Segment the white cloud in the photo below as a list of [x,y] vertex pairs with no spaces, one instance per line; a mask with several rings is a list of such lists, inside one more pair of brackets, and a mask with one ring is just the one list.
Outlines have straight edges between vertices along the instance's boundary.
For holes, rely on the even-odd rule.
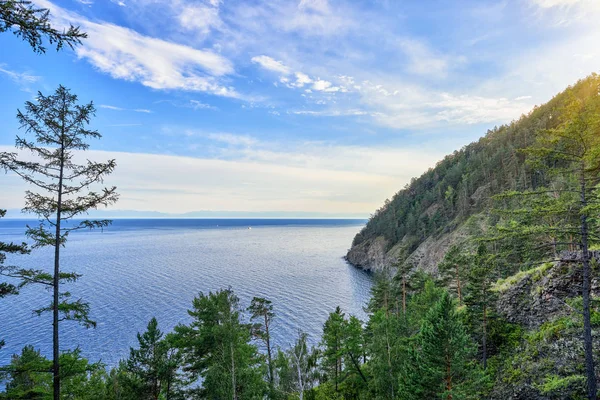
[[309,84],[313,82],[311,78],[307,75],[303,73],[299,72],[295,72],[296,79],[295,86],[298,87],[302,87],[307,84]]
[[226,133],[210,133],[205,136],[209,139],[235,146],[250,146],[257,143],[256,139],[246,135],[237,135]]
[[22,72],[16,72],[12,70],[8,69],[7,64],[0,64],[0,74],[3,74],[17,84],[21,86],[25,86],[39,81],[40,77],[28,73]]
[[201,109],[209,109],[214,110],[217,108],[209,104],[203,103],[197,100],[190,100],[191,109],[192,108],[196,110]]
[[[194,31],[206,37],[212,30],[221,26],[222,22],[219,16],[219,12],[218,3],[209,6],[201,4],[183,6],[179,18],[180,25],[187,30]],[[176,7],[182,7],[179,3]]]
[[412,73],[420,75],[424,75],[432,77],[445,77],[449,67],[449,62],[446,56],[436,54],[427,46],[423,43],[416,40],[405,39],[400,41],[399,46],[406,55],[408,59],[407,70]]
[[271,57],[264,55],[256,56],[251,59],[252,62],[260,65],[261,67],[270,71],[277,72],[286,75],[290,74],[290,68],[285,65],[280,61],[276,60]]
[[[438,156],[429,151],[377,149],[320,145],[308,143],[295,151],[274,151],[242,148],[237,151],[244,155],[244,160],[234,161],[149,154],[117,152],[89,151],[81,154],[80,159],[104,160],[114,158],[118,163],[114,173],[106,179],[106,185],[116,185],[121,197],[115,208],[122,209],[184,212],[198,210],[259,211],[290,211],[350,213],[363,213],[367,215],[380,205],[381,201],[394,193],[413,176],[421,173],[434,164]],[[28,187],[14,175],[8,174],[1,177],[3,187],[11,188],[0,193],[0,203],[7,208],[22,208],[23,193]],[[0,146],[0,151],[14,151],[12,147]]]
[[100,108],[112,110],[117,111],[131,111],[141,113],[152,113],[152,111],[151,110],[138,108],[139,109],[130,109],[109,105],[102,104],[98,106]]
[[224,97],[240,97],[234,88],[223,85],[220,78],[234,72],[233,63],[226,58],[210,50],[202,50],[142,35],[130,29],[104,22],[92,22],[79,15],[67,11],[45,0],[36,0],[36,4],[49,9],[56,20],[63,25],[74,23],[81,25],[82,29],[88,33],[88,38],[76,50],[77,56],[88,61],[101,71],[110,75],[114,78],[137,82],[154,89],[169,89],[205,92]]
[[340,90],[340,88],[336,86],[332,86],[331,82],[319,79],[313,82],[312,88],[313,90],[327,92],[336,92]]
[[591,1],[581,0],[532,0],[533,3],[538,6],[543,8],[564,7],[568,7],[582,4],[587,3],[591,3]]

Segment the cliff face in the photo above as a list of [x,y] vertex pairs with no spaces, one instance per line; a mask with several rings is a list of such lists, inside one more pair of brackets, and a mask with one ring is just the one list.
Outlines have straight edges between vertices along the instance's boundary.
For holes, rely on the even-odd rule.
[[[496,312],[499,317],[520,327],[519,344],[511,354],[507,354],[496,367],[503,379],[497,381],[490,399],[495,400],[513,399],[532,400],[545,400],[585,398],[584,388],[584,361],[582,348],[581,327],[582,321],[580,313],[582,270],[579,253],[570,253],[566,252],[561,254],[561,262],[548,263],[497,282],[494,289],[498,296]],[[592,294],[596,299],[600,294],[600,283],[597,277],[592,280]],[[600,351],[600,331],[594,328],[593,333],[595,352]],[[600,252],[591,252],[594,260],[600,260]],[[597,318],[598,314],[593,313],[593,320]]]

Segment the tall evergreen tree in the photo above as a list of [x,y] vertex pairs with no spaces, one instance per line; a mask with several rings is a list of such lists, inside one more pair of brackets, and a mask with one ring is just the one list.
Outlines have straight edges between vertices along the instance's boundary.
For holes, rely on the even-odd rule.
[[490,319],[494,317],[494,306],[496,298],[496,293],[491,290],[493,285],[498,278],[496,263],[494,256],[488,253],[484,244],[481,244],[478,249],[477,255],[473,257],[468,273],[469,278],[467,287],[468,289],[465,299],[465,303],[468,307],[468,313],[474,327],[473,332],[480,338],[481,344],[481,351],[483,368],[487,369],[488,349],[488,335]]
[[164,367],[165,359],[164,348],[162,344],[163,333],[159,330],[157,320],[153,317],[147,325],[147,330],[142,334],[138,333],[137,337],[139,345],[138,349],[130,348],[130,355],[127,361],[127,370],[135,376],[140,383],[139,387],[137,388],[140,399],[149,399],[158,400],[162,390],[163,379],[162,374]]
[[479,399],[478,393],[474,389],[476,380],[478,376],[473,362],[474,346],[463,324],[452,299],[446,291],[437,303],[430,309],[422,323],[420,331],[416,338],[411,367],[412,371],[401,379],[401,394],[407,398],[426,399]]
[[39,92],[35,102],[26,102],[25,112],[18,111],[17,118],[25,132],[34,136],[33,140],[16,136],[16,147],[24,153],[30,153],[32,158],[22,159],[15,153],[0,153],[0,166],[16,174],[28,183],[38,188],[40,192],[26,191],[24,212],[36,214],[40,219],[39,226],[27,228],[26,235],[35,242],[33,248],[49,246],[54,247],[54,266],[52,274],[38,273],[31,280],[53,289],[53,299],[50,305],[35,311],[39,314],[51,310],[53,317],[53,392],[55,400],[60,399],[59,322],[63,320],[75,320],[88,327],[96,325],[88,317],[89,305],[81,300],[71,301],[69,292],[60,292],[60,283],[78,280],[80,274],[61,272],[60,263],[60,249],[65,245],[70,232],[83,229],[101,228],[110,224],[109,220],[82,220],[69,225],[68,221],[86,214],[89,210],[114,203],[117,199],[116,188],[104,188],[97,192],[91,190],[83,195],[81,192],[103,181],[104,177],[113,171],[116,164],[114,160],[103,163],[88,161],[83,164],[75,164],[74,159],[79,153],[90,148],[85,139],[102,138],[99,132],[86,128],[95,112],[93,103],[79,105],[77,97],[61,85],[54,94],[46,96]]
[[339,385],[341,381],[343,365],[345,325],[346,326],[345,315],[338,306],[334,312],[330,313],[329,317],[326,321],[323,328],[322,343],[323,350],[322,355],[322,365],[329,380],[333,380],[333,383],[336,393],[339,392]]
[[252,320],[258,320],[261,322],[255,323],[252,327],[253,335],[263,341],[266,347],[267,355],[268,377],[271,394],[274,390],[274,378],[270,328],[271,322],[275,315],[271,301],[264,298],[254,297],[248,309],[250,311]]
[[459,306],[461,306],[463,302],[466,272],[469,268],[468,263],[468,259],[458,246],[452,246],[446,254],[442,262],[438,266],[441,279],[445,286],[450,287],[455,290]]

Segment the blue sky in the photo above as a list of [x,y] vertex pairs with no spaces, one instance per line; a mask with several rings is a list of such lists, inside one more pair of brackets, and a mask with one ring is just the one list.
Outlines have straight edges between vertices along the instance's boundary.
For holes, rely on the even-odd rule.
[[[6,95],[0,97],[0,150],[9,150],[18,131],[15,112],[39,90],[46,94],[62,84],[72,89],[84,101],[94,100],[98,112],[93,124],[104,136],[87,156],[98,159],[115,158],[119,168],[106,182],[117,185],[122,196],[115,209],[170,212],[203,210],[248,212],[325,213],[337,216],[368,216],[385,200],[448,153],[478,138],[495,125],[509,122],[600,67],[599,2],[595,0],[431,1],[379,1],[295,0],[291,1],[167,0],[35,0],[38,5],[50,9],[56,25],[78,24],[90,36],[78,49],[35,55],[25,43],[8,33],[0,34],[0,91]],[[1,206],[20,209],[25,186],[13,176],[2,176]]]

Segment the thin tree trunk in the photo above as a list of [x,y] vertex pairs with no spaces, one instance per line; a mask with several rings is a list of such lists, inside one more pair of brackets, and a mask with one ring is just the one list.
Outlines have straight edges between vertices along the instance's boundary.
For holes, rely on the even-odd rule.
[[[484,371],[487,367],[487,306],[485,303],[483,306],[483,333],[482,342],[483,364]],[[484,298],[484,302],[486,301]]]
[[274,385],[274,376],[273,372],[272,359],[270,342],[269,325],[267,315],[267,311],[265,310],[264,318],[265,320],[266,343],[267,347],[268,358],[269,380],[270,387],[271,391],[273,391]]
[[368,382],[361,369],[355,357],[350,353],[349,354],[349,355],[357,371],[365,383],[367,383]]
[[403,313],[404,317],[406,317],[406,278],[405,274],[403,274],[402,279],[402,295]]
[[59,349],[59,299],[60,255],[61,214],[62,208],[62,195],[64,167],[64,119],[65,117],[63,112],[63,122],[61,136],[61,145],[60,168],[58,188],[56,217],[55,238],[54,272],[53,279],[53,400],[60,400],[60,371],[59,358],[60,354]]
[[462,299],[461,286],[461,282],[459,272],[459,265],[457,264],[455,264],[455,269],[457,284],[457,293],[459,302],[459,306],[462,306]]
[[446,383],[446,391],[448,392],[447,399],[447,400],[451,400],[453,399],[452,390],[452,382],[451,367],[451,363],[450,356],[446,354],[446,375],[445,379]]
[[[597,387],[593,354],[590,309],[590,264],[588,248],[588,223],[586,213],[582,211],[581,220],[581,242],[583,265],[583,286],[582,290],[583,306],[584,328],[583,336],[584,344],[586,367],[587,384],[588,400],[597,400]],[[580,175],[581,183],[581,201],[582,209],[587,207],[585,171],[585,167],[582,162]]]
[[231,366],[232,370],[231,373],[232,379],[231,377],[232,389],[232,399],[235,400],[237,399],[236,387],[235,366],[234,354],[233,343],[230,344],[231,362]]
[[299,393],[299,400],[303,400],[304,384],[301,369],[301,361],[303,356],[304,350],[304,343],[301,347],[300,352],[300,356],[298,356],[295,352],[291,352],[296,360],[296,367],[298,379]]

